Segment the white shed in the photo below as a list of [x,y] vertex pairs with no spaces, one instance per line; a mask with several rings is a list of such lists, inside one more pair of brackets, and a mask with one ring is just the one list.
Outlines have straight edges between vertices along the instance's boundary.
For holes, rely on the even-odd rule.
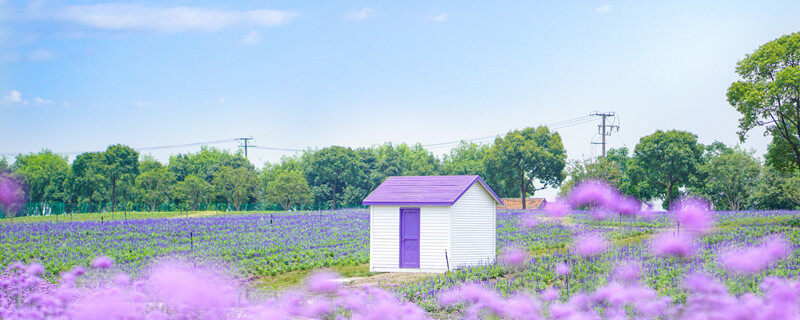
[[424,176],[390,177],[363,200],[363,205],[369,205],[370,223],[370,272],[443,272],[458,268],[493,263],[496,256],[496,207],[503,202],[478,175],[466,175],[462,176]]

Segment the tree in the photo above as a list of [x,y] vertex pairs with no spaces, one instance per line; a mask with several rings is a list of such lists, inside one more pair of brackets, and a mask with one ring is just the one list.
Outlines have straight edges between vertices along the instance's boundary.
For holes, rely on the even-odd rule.
[[102,175],[103,165],[103,154],[99,152],[89,152],[78,155],[72,164],[73,179],[72,190],[78,202],[88,202],[90,205],[94,202],[102,202],[105,197],[105,187],[108,183],[106,178]]
[[315,197],[318,202],[331,202],[333,207],[336,208],[340,200],[340,195],[348,185],[352,185],[354,181],[359,181],[359,176],[364,173],[357,169],[358,163],[356,154],[352,149],[338,146],[332,146],[307,154],[306,179],[315,190]]
[[213,189],[212,185],[205,181],[205,180],[194,175],[187,175],[184,180],[177,183],[174,188],[175,196],[183,202],[189,204],[190,210],[195,211],[198,205],[206,200]]
[[737,148],[726,151],[712,157],[699,168],[700,173],[705,177],[697,190],[700,195],[710,200],[717,209],[724,210],[741,210],[746,206],[755,190],[761,170],[761,164],[752,154]]
[[68,195],[68,191],[64,189],[64,182],[68,179],[70,172],[70,168],[65,156],[58,155],[48,150],[44,150],[36,154],[18,155],[13,165],[14,172],[22,178],[27,188],[28,196],[28,200],[32,202],[50,202],[63,201]]
[[274,174],[274,178],[265,182],[263,196],[264,201],[280,204],[286,211],[290,210],[294,204],[310,202],[313,199],[311,190],[302,172],[294,170],[279,170]]
[[225,167],[237,168],[244,167],[250,169],[254,169],[253,165],[245,158],[241,152],[234,153],[216,148],[202,147],[200,151],[196,153],[180,154],[170,157],[168,164],[168,170],[173,173],[175,177],[178,181],[182,181],[189,175],[194,175],[203,179],[211,183],[216,175]]
[[664,200],[664,207],[668,208],[670,204],[679,194],[679,188],[684,187],[691,182],[701,163],[703,148],[697,141],[697,137],[693,134],[688,132],[675,130],[665,131],[658,130],[652,134],[641,138],[634,150],[633,160],[629,169],[629,173],[638,184],[643,184],[640,189],[647,190],[646,195],[653,197],[659,197]]
[[109,146],[106,151],[102,154],[101,167],[101,171],[107,182],[107,188],[110,192],[111,211],[115,210],[117,201],[117,197],[121,190],[125,189],[127,191],[134,183],[135,179],[138,174],[138,161],[139,153],[128,146],[118,144]]
[[151,211],[156,211],[156,207],[157,203],[164,202],[168,200],[174,180],[172,173],[168,171],[162,164],[151,157],[145,156],[139,164],[139,168],[140,174],[135,178],[137,196],[142,202],[150,204]]
[[[729,88],[727,94],[728,101],[742,116],[739,120],[739,139],[744,141],[748,132],[756,127],[764,127],[767,133],[773,137],[774,149],[770,148],[768,159],[769,163],[791,163],[793,168],[800,168],[800,32],[783,36],[765,44],[738,62],[736,71],[743,79],[733,83]],[[785,165],[777,167],[785,170]]]
[[768,165],[764,165],[761,170],[752,200],[755,207],[761,209],[786,209],[793,210],[798,208],[800,192],[800,172],[796,171],[788,173],[783,173]]
[[525,198],[539,190],[552,186],[558,186],[564,179],[564,169],[566,165],[566,153],[559,134],[551,131],[545,126],[534,128],[527,128],[510,132],[503,137],[496,138],[494,144],[486,156],[486,168],[491,187],[498,185],[503,192],[509,192],[512,186],[518,186],[523,209],[526,208]]
[[624,174],[620,168],[619,164],[608,159],[599,158],[594,161],[575,161],[570,164],[567,169],[567,176],[570,179],[561,185],[560,195],[568,195],[574,186],[581,182],[591,180],[601,180],[606,182],[610,185],[620,190],[624,180]]
[[450,150],[449,155],[445,155],[443,159],[443,173],[449,175],[478,175],[485,178],[486,174],[486,168],[484,159],[491,146],[462,141],[456,148]]
[[237,211],[241,210],[241,205],[250,200],[254,193],[257,183],[257,177],[254,171],[248,168],[242,167],[237,168],[227,167],[223,167],[214,179],[214,186],[219,194],[223,196],[228,202],[234,206]]

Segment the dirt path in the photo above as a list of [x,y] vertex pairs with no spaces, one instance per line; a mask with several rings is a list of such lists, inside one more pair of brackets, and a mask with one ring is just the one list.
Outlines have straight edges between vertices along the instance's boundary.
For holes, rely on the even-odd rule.
[[438,274],[432,273],[400,273],[391,272],[387,273],[381,273],[370,276],[350,278],[343,279],[343,284],[351,286],[364,286],[366,285],[384,287],[413,283],[418,282],[427,278]]

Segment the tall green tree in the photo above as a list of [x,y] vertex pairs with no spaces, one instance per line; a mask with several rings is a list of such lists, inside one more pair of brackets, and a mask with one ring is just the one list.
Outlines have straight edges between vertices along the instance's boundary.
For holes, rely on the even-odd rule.
[[628,171],[639,184],[644,184],[649,191],[647,195],[664,199],[664,207],[668,208],[672,201],[679,196],[679,190],[691,183],[702,162],[703,146],[698,143],[696,135],[688,132],[675,130],[665,131],[658,130],[652,134],[641,138],[634,150],[632,165]]
[[758,178],[761,171],[761,164],[752,154],[740,149],[736,148],[712,156],[707,162],[700,166],[699,171],[704,177],[698,187],[693,188],[696,193],[709,200],[718,210],[741,210],[747,206],[758,184]]
[[359,167],[358,158],[355,151],[350,148],[336,146],[332,146],[307,154],[306,176],[307,180],[315,191],[315,199],[321,203],[331,203],[335,209],[340,203],[342,194],[347,186],[355,184],[360,177],[361,173],[357,168]]
[[184,178],[184,180],[177,183],[174,188],[174,196],[183,203],[189,206],[189,209],[193,211],[197,210],[198,205],[204,203],[211,195],[213,191],[213,186],[201,178],[190,174]]
[[739,119],[739,137],[741,141],[745,140],[749,131],[756,127],[763,127],[773,138],[773,144],[768,155],[768,163],[782,163],[776,168],[787,169],[786,164],[791,164],[792,169],[800,168],[800,31],[780,37],[763,45],[737,63],[736,72],[742,79],[731,84],[727,93],[728,102],[743,116]]
[[237,211],[241,210],[241,205],[247,203],[251,198],[255,196],[255,192],[258,182],[256,173],[251,169],[244,167],[235,168],[229,167],[223,167],[215,177],[213,184],[219,194],[223,196],[229,203],[234,206]]
[[44,150],[38,153],[33,153],[25,155],[18,155],[12,167],[15,173],[23,179],[27,188],[28,200],[32,202],[64,202],[68,196],[68,190],[65,190],[65,186],[64,182],[69,178],[70,172],[70,168],[65,156],[58,155],[48,150]]
[[755,191],[752,196],[752,200],[755,207],[759,209],[779,209],[794,210],[800,207],[800,174],[797,170],[790,172],[781,172],[769,165],[764,165],[762,168]]
[[525,198],[542,189],[559,186],[565,177],[564,170],[566,166],[566,152],[558,132],[551,132],[545,125],[535,128],[530,127],[520,130],[511,131],[503,137],[496,138],[494,144],[486,156],[486,167],[490,185],[500,187],[501,192],[510,192],[512,186],[516,186],[522,202],[522,208],[526,208]]
[[89,204],[103,202],[106,195],[105,188],[108,184],[107,180],[103,174],[103,154],[100,152],[90,152],[78,155],[72,164],[73,177],[72,190],[78,202],[89,203]]
[[122,193],[127,194],[133,186],[135,179],[139,172],[138,161],[139,156],[138,152],[126,145],[116,144],[108,147],[106,151],[102,153],[101,167],[101,171],[107,182],[107,188],[110,192],[109,196],[112,210],[115,210],[119,195]]
[[244,156],[242,152],[231,153],[229,151],[216,148],[202,147],[200,151],[195,153],[180,154],[170,157],[168,164],[168,170],[172,172],[178,181],[183,181],[187,175],[194,175],[203,179],[211,183],[216,175],[225,167],[237,168],[244,167],[252,170],[254,167]]
[[291,210],[293,205],[301,203],[307,203],[313,200],[312,192],[302,172],[295,170],[285,170],[279,169],[274,174],[272,179],[264,182],[262,199],[267,202],[280,204],[286,210]]
[[486,178],[486,167],[484,159],[490,148],[490,145],[480,144],[462,141],[456,148],[451,149],[449,154],[445,155],[442,160],[443,164],[442,173],[448,175],[477,175]]
[[162,164],[150,156],[144,156],[139,164],[139,170],[140,174],[135,178],[137,198],[142,202],[149,204],[151,211],[156,211],[157,204],[168,201],[174,182],[174,176]]

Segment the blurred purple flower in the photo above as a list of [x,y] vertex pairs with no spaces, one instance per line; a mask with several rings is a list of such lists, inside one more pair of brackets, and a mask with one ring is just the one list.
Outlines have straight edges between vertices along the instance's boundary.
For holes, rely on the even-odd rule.
[[614,208],[618,202],[619,196],[619,192],[614,188],[610,186],[605,182],[597,180],[590,180],[588,181],[581,182],[573,188],[569,196],[570,204],[574,207],[586,206],[586,205],[599,207]]
[[563,263],[558,263],[555,268],[555,273],[559,276],[565,276],[569,275],[571,271],[571,267],[567,264],[562,262]]
[[0,205],[1,209],[8,211],[12,211],[19,207],[24,202],[25,196],[24,185],[22,181],[11,175],[6,173],[0,173]]
[[574,239],[572,250],[575,254],[585,258],[595,256],[603,253],[608,248],[609,244],[602,234],[596,233],[587,233],[579,236]]
[[91,264],[92,267],[98,269],[108,269],[112,267],[113,267],[114,263],[112,259],[106,256],[101,256],[94,259]]
[[555,218],[559,218],[565,216],[569,214],[570,208],[569,204],[561,200],[555,200],[557,201],[547,203],[544,209],[545,213],[550,216]]
[[686,198],[688,199],[683,199],[676,203],[672,208],[681,227],[691,230],[691,231],[704,232],[708,231],[713,225],[713,218],[708,209],[708,203],[700,199],[692,198]]
[[500,262],[506,265],[515,266],[523,265],[528,258],[528,254],[526,250],[518,246],[513,245],[503,248],[499,257]]
[[340,278],[336,274],[329,272],[317,272],[308,277],[306,281],[306,286],[310,291],[318,293],[326,293],[335,291],[339,288],[339,284],[336,279]]
[[726,270],[734,273],[745,274],[756,274],[767,269],[776,261],[784,258],[789,255],[791,248],[790,243],[781,236],[773,236],[768,238],[762,239],[761,243],[752,247],[733,247],[722,250],[718,255],[718,259],[721,266]]
[[697,248],[694,237],[684,234],[676,234],[675,232],[667,231],[654,236],[650,241],[650,249],[651,253],[657,256],[664,257],[671,256],[688,257],[694,254]]

